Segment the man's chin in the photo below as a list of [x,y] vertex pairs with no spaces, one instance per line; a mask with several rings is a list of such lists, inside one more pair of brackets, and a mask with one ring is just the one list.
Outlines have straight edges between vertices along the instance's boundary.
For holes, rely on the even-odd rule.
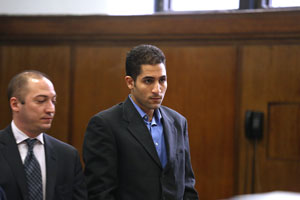
[[46,131],[50,129],[51,128],[51,124],[45,124],[40,127],[42,131]]
[[152,106],[152,109],[156,109],[160,107],[161,105],[161,103],[157,104],[153,104]]

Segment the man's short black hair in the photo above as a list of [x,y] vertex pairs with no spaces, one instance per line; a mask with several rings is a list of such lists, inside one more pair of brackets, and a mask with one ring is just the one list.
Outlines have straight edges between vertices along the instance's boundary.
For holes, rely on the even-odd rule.
[[144,44],[136,46],[127,53],[126,62],[126,75],[132,77],[134,81],[135,81],[141,70],[141,65],[145,64],[154,65],[162,63],[165,64],[165,56],[163,52],[158,47],[151,45],[145,44]]

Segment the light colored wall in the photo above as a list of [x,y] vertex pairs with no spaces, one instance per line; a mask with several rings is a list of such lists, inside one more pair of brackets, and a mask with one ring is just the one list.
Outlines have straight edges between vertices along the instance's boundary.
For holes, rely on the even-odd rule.
[[0,15],[89,15],[100,14],[123,15],[150,14],[152,14],[154,10],[154,0],[94,0],[0,0]]

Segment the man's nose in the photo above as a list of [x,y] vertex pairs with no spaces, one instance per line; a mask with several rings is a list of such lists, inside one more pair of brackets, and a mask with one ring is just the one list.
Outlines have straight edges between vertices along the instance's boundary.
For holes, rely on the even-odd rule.
[[153,93],[160,93],[161,91],[161,84],[160,86],[159,82],[156,82],[154,85],[154,86],[152,90]]
[[55,111],[55,104],[51,101],[49,101],[46,106],[46,112],[49,113],[54,113]]

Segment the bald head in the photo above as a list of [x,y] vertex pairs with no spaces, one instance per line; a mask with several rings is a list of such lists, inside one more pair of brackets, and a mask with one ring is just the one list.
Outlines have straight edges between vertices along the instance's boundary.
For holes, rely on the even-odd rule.
[[31,79],[41,79],[45,78],[49,80],[50,80],[47,75],[41,72],[32,70],[28,70],[20,73],[14,76],[9,83],[7,93],[9,102],[12,97],[16,97],[23,105],[25,102],[25,98],[27,92],[28,94],[28,81]]

